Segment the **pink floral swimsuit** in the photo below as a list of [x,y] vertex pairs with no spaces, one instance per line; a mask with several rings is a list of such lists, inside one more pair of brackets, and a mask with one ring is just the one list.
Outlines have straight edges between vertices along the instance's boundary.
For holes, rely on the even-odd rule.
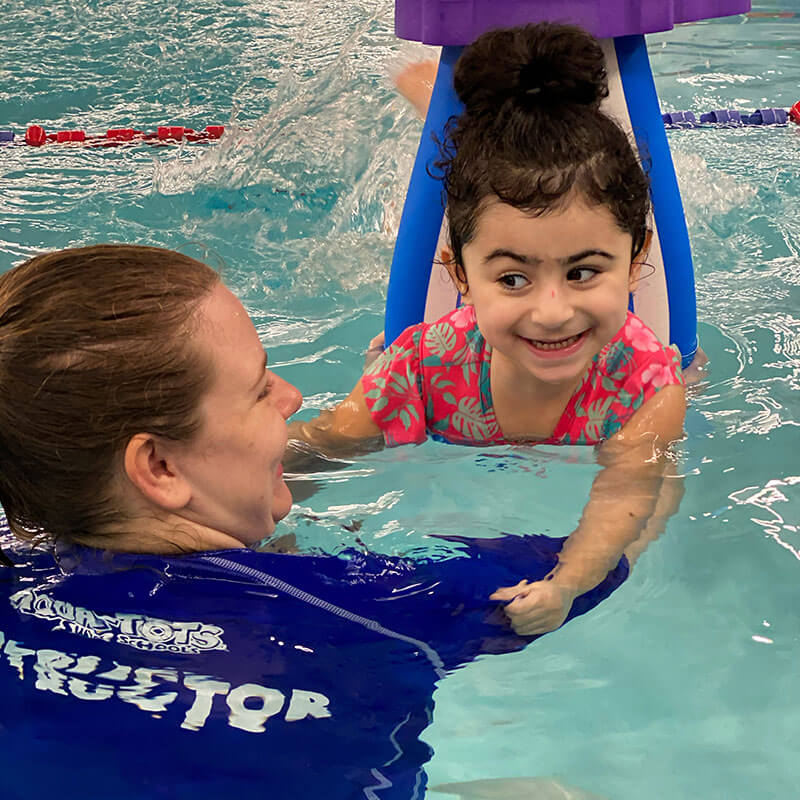
[[[490,386],[491,350],[477,327],[473,306],[464,306],[431,323],[422,323],[408,328],[367,370],[361,380],[367,405],[388,446],[423,442],[427,436],[453,443],[479,445],[506,443],[495,417]],[[640,319],[629,312],[625,324],[611,341],[594,357],[550,437],[541,444],[598,444],[620,430],[638,408],[664,386],[683,383],[678,352],[664,345]]]

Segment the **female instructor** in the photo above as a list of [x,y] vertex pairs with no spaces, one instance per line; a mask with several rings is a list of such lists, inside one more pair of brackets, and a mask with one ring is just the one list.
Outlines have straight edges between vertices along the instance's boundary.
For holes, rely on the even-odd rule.
[[[287,439],[286,419],[301,405],[298,391],[270,371],[261,341],[240,302],[208,266],[177,252],[142,246],[104,245],[41,254],[0,276],[0,499],[11,531],[0,533],[11,566],[0,567],[0,668],[2,780],[9,796],[83,798],[89,786],[97,797],[199,799],[221,796],[409,799],[424,794],[424,765],[432,753],[419,736],[431,719],[435,681],[479,654],[518,650],[531,640],[515,633],[501,605],[488,599],[496,588],[546,576],[557,561],[561,540],[530,535],[460,542],[465,557],[419,562],[351,551],[336,556],[259,553],[247,547],[270,535],[293,502],[280,468]],[[585,612],[611,593],[628,575],[624,559],[598,587],[576,599],[570,616]]]

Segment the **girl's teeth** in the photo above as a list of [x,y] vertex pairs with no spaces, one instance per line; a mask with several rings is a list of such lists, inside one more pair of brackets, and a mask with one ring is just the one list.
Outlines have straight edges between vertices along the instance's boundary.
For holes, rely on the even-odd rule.
[[578,334],[556,342],[547,342],[536,340],[531,340],[538,349],[549,350],[556,350],[568,347],[577,342],[580,337],[580,334]]

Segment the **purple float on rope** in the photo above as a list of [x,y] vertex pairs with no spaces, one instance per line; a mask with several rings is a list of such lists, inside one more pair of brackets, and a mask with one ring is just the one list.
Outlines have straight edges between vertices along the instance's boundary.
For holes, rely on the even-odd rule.
[[789,122],[791,112],[781,108],[765,108],[756,110],[751,114],[733,109],[719,109],[701,114],[698,122],[694,113],[690,111],[678,111],[661,114],[665,126],[672,128],[696,128],[714,125],[733,127],[750,126],[785,125]]
[[744,123],[750,125],[769,125],[773,124],[782,125],[787,123],[789,118],[789,111],[779,108],[767,108],[765,109],[757,109]]
[[738,110],[730,109],[721,109],[701,114],[700,123],[709,123],[733,125],[742,125],[742,119],[741,114]]
[[665,125],[679,127],[697,127],[697,120],[695,114],[690,111],[676,111],[662,114],[662,118],[665,124]]

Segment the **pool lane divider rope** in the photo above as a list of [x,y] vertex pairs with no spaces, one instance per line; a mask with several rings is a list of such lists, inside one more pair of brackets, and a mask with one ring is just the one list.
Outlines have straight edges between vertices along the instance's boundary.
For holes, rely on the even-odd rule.
[[750,126],[784,125],[791,121],[800,125],[800,100],[787,110],[782,108],[767,108],[757,109],[751,114],[734,109],[719,109],[700,114],[699,120],[693,111],[677,111],[662,114],[662,120],[667,128],[697,128],[709,126],[737,127]]
[[224,125],[208,125],[201,131],[182,126],[159,126],[156,131],[148,133],[141,130],[130,128],[116,128],[108,129],[105,134],[89,135],[83,130],[66,130],[48,134],[42,125],[33,124],[28,127],[22,139],[17,140],[12,130],[0,130],[0,145],[12,144],[38,147],[48,144],[76,143],[92,147],[104,147],[140,143],[162,145],[180,142],[208,142],[220,139],[224,132]]
[[[160,145],[181,142],[208,142],[220,139],[224,132],[224,125],[207,125],[202,132],[183,126],[159,126],[155,132],[146,133],[141,130],[130,128],[118,128],[108,129],[105,134],[89,135],[83,130],[68,130],[49,133],[40,125],[33,124],[27,128],[23,138],[18,140],[12,130],[0,130],[0,146],[13,144],[38,147],[48,144],[76,143],[96,147],[105,147],[125,144],[144,143]],[[661,114],[666,129],[697,128],[716,126],[728,127],[785,125],[790,121],[800,125],[800,100],[789,109],[777,108],[757,109],[751,114],[734,109],[719,109],[700,114],[699,120],[693,111],[676,111]]]

